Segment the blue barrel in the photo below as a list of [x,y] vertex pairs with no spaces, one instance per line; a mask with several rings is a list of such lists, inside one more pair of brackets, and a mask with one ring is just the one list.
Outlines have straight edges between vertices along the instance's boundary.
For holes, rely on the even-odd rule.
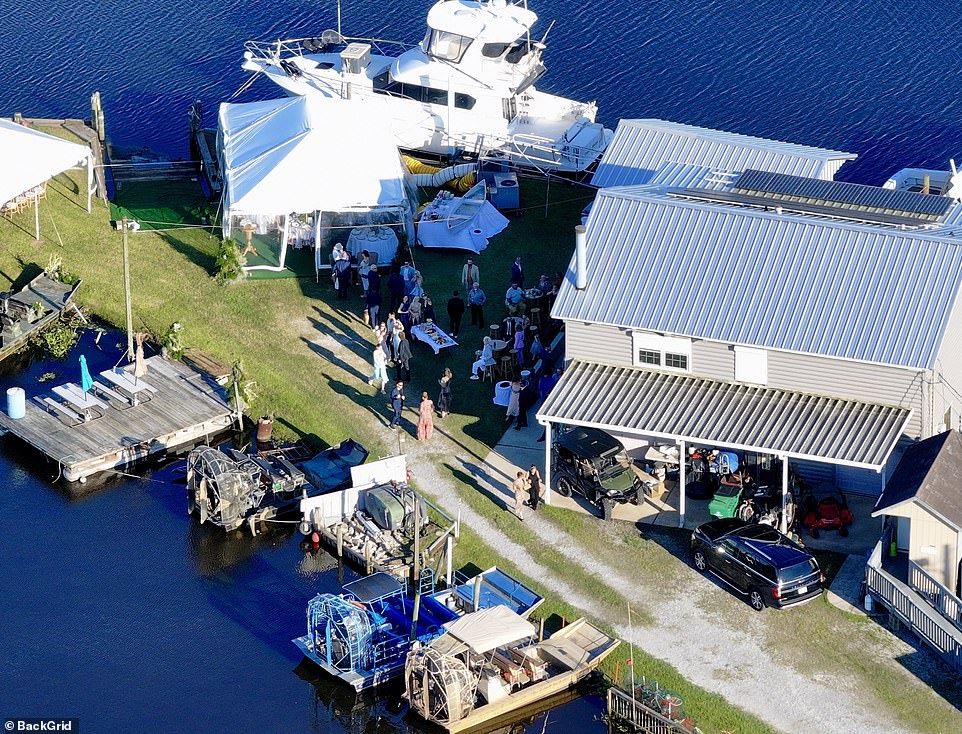
[[12,419],[22,419],[25,415],[25,391],[21,388],[17,387],[7,388],[6,394],[7,402],[7,414]]

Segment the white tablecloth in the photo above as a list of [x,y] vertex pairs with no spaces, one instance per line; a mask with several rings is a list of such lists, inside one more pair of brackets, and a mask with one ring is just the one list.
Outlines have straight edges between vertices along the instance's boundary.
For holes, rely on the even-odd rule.
[[413,337],[431,347],[436,355],[441,349],[450,347],[457,346],[457,342],[443,331],[437,324],[430,324],[422,323],[411,328],[410,332]]
[[389,263],[396,257],[398,246],[398,240],[394,231],[387,227],[359,227],[352,230],[346,246],[349,253],[355,256],[360,256],[361,252],[365,250],[372,254],[377,253],[377,263]]

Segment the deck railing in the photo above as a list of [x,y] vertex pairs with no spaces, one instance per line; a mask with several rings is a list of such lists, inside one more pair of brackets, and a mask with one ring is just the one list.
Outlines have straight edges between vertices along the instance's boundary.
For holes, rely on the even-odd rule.
[[641,734],[688,734],[690,730],[662,716],[618,688],[612,687],[608,689],[608,715],[628,725]]
[[950,622],[962,631],[962,601],[946,587],[934,578],[913,561],[909,561],[909,586],[916,591]]
[[904,583],[881,568],[882,546],[881,540],[875,547],[868,561],[866,572],[866,583],[869,592],[878,599],[904,624],[909,627],[914,634],[937,651],[945,662],[957,670],[962,671],[962,636],[951,632],[947,622],[917,594]]

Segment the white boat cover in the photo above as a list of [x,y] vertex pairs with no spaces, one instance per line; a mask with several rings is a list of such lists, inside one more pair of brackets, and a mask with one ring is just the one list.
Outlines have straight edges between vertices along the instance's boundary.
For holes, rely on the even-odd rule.
[[[449,213],[458,207],[461,199],[455,198],[438,207],[429,207],[424,210],[418,223],[417,234],[419,244],[427,248],[449,248],[465,250],[478,254],[487,247],[489,239],[504,230],[510,222],[489,202],[485,201],[473,210],[471,218],[464,223],[449,218]],[[433,221],[426,218],[424,214],[434,211],[439,218]]]
[[320,211],[335,212],[358,208],[409,207],[409,194],[405,180],[408,175],[386,121],[371,114],[370,108],[355,102],[311,95],[248,103],[222,104],[219,113],[218,150],[225,184],[223,206],[226,220],[229,214],[280,215]]
[[503,605],[500,605],[469,614],[456,620],[443,624],[446,632],[461,641],[475,652],[481,654],[510,643],[529,638],[535,635],[534,625]]
[[89,165],[92,153],[88,146],[73,143],[5,119],[0,119],[0,204],[12,200],[66,170],[82,165]]

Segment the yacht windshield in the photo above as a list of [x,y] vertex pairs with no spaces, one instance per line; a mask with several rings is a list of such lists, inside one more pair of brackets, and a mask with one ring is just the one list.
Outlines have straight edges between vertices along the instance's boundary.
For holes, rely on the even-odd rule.
[[428,55],[439,59],[456,63],[460,62],[465,52],[472,42],[472,38],[445,31],[433,30],[430,35],[427,51]]

